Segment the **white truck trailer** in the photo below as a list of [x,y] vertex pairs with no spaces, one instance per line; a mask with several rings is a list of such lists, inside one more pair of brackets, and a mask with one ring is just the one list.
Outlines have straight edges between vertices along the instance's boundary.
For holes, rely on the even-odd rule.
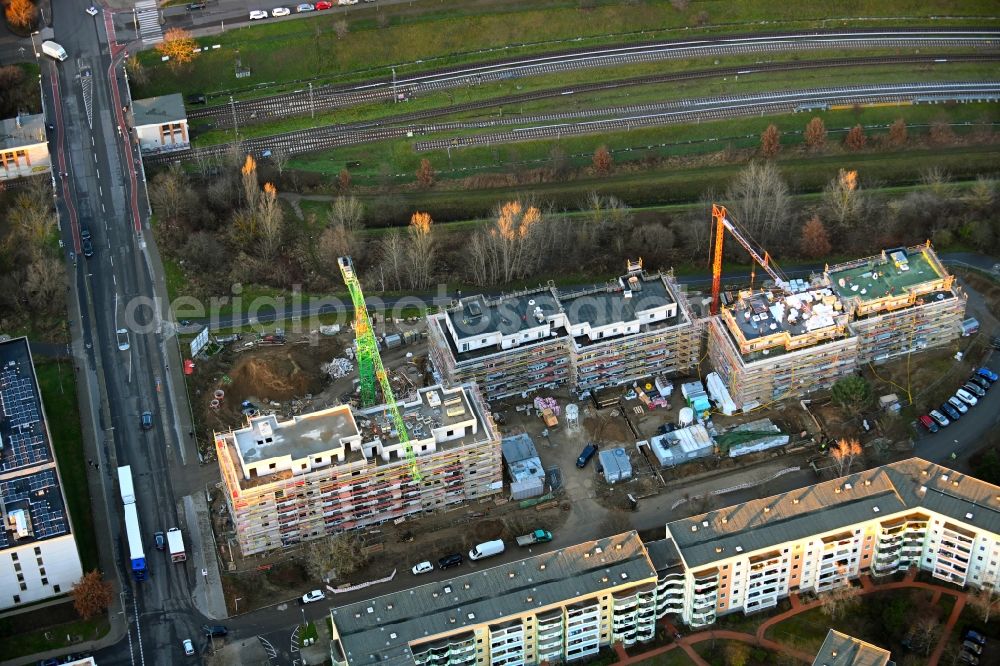
[[174,563],[186,561],[187,557],[181,530],[174,526],[167,531],[167,536],[168,548],[170,552],[171,559]]

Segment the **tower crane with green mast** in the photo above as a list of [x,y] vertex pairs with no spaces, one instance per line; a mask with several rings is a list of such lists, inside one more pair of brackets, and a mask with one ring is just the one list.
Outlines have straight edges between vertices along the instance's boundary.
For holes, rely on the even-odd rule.
[[357,277],[350,257],[339,257],[338,262],[345,283],[348,288],[354,308],[355,331],[361,402],[364,407],[375,405],[377,398],[376,383],[381,390],[383,401],[391,415],[399,441],[403,446],[413,480],[419,482],[422,478],[413,448],[410,443],[407,429],[393,394],[389,379],[381,359],[360,283]]

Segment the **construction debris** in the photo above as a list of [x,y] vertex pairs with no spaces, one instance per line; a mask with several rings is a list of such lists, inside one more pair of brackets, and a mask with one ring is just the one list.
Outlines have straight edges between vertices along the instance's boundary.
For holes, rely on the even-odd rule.
[[330,376],[333,380],[350,375],[353,371],[353,363],[346,358],[340,357],[336,357],[328,363],[321,364],[320,368],[323,373]]

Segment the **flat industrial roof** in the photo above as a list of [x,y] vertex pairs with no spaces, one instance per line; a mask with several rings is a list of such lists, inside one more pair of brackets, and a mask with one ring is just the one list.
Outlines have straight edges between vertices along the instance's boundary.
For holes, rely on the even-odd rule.
[[1000,489],[996,486],[919,458],[912,458],[825,482],[668,523],[668,535],[674,539],[688,567],[694,568],[732,557],[741,552],[749,553],[869,520],[907,510],[931,510],[959,521],[995,533],[1000,533]]
[[184,107],[183,98],[180,92],[166,95],[136,100],[132,100],[132,112],[135,126],[156,125],[186,120],[186,111]]
[[939,279],[946,276],[941,275],[927,258],[925,248],[912,252],[901,247],[893,250],[886,250],[886,258],[883,262],[881,255],[860,260],[860,265],[829,273],[831,286],[842,299],[858,298],[864,302],[891,296],[896,296],[919,284]]
[[656,573],[636,532],[632,531],[607,538],[586,542],[517,561],[464,574],[442,582],[436,582],[335,608],[331,612],[347,661],[354,666],[400,660],[413,662],[409,644],[430,639],[444,633],[460,633],[463,629],[563,603],[570,599],[591,596],[624,584],[654,578]]
[[[0,343],[0,443],[0,474],[4,477],[0,484],[0,505],[3,511],[0,533],[0,549],[64,535],[70,532],[69,520],[62,495],[53,452],[46,427],[44,412],[27,338],[23,337]],[[28,533],[18,534],[18,527],[23,527]]]

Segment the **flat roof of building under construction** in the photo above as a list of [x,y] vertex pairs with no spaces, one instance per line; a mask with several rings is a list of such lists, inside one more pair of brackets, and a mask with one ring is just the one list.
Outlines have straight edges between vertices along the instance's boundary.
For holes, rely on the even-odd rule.
[[842,312],[842,304],[830,288],[823,288],[795,294],[785,295],[771,291],[757,292],[741,297],[731,306],[732,316],[746,341],[786,332],[793,338],[836,325],[834,317]]
[[552,287],[511,294],[492,299],[479,294],[461,299],[458,305],[446,311],[452,326],[457,333],[464,338],[473,338],[479,335],[498,332],[505,336],[514,334],[522,330],[536,327],[544,323],[537,320],[535,313],[540,310],[541,315],[546,318],[558,312],[561,307]]
[[[273,414],[250,418],[248,426],[225,435],[227,446],[236,446],[244,464],[287,456],[294,460],[301,460],[340,448],[342,440],[360,437],[362,444],[379,438],[385,447],[399,443],[390,412],[383,405],[357,410],[343,404],[281,421]],[[460,447],[489,439],[492,426],[485,422],[483,415],[470,397],[469,388],[465,385],[449,388],[437,385],[417,390],[416,398],[411,395],[408,402],[397,402],[411,441],[433,437],[432,430],[474,419],[478,423],[476,434],[469,432],[463,437],[437,443],[437,451]],[[290,473],[286,470],[250,479],[241,474],[240,479],[242,487],[251,487],[272,481]],[[346,448],[344,463],[333,464],[348,464],[366,460],[363,451]],[[382,463],[382,458],[378,454],[367,459],[372,463]]]
[[931,282],[946,277],[937,270],[927,254],[930,249],[922,246],[918,248],[899,248],[885,251],[884,256],[876,256],[861,260],[855,265],[838,270],[834,270],[829,273],[831,286],[842,299],[858,298],[864,302],[899,295],[922,283]]
[[637,313],[675,303],[676,299],[667,286],[661,274],[636,274],[623,276],[620,281],[572,292],[559,292],[559,300],[571,325],[585,322],[596,328],[619,322],[633,321],[637,319]]
[[586,542],[506,564],[335,608],[331,612],[347,662],[356,665],[392,662],[413,664],[409,645],[444,634],[460,634],[464,627],[471,627],[551,606],[557,606],[575,598],[585,598],[628,583],[655,577],[656,573],[636,532],[632,531],[599,540]]

